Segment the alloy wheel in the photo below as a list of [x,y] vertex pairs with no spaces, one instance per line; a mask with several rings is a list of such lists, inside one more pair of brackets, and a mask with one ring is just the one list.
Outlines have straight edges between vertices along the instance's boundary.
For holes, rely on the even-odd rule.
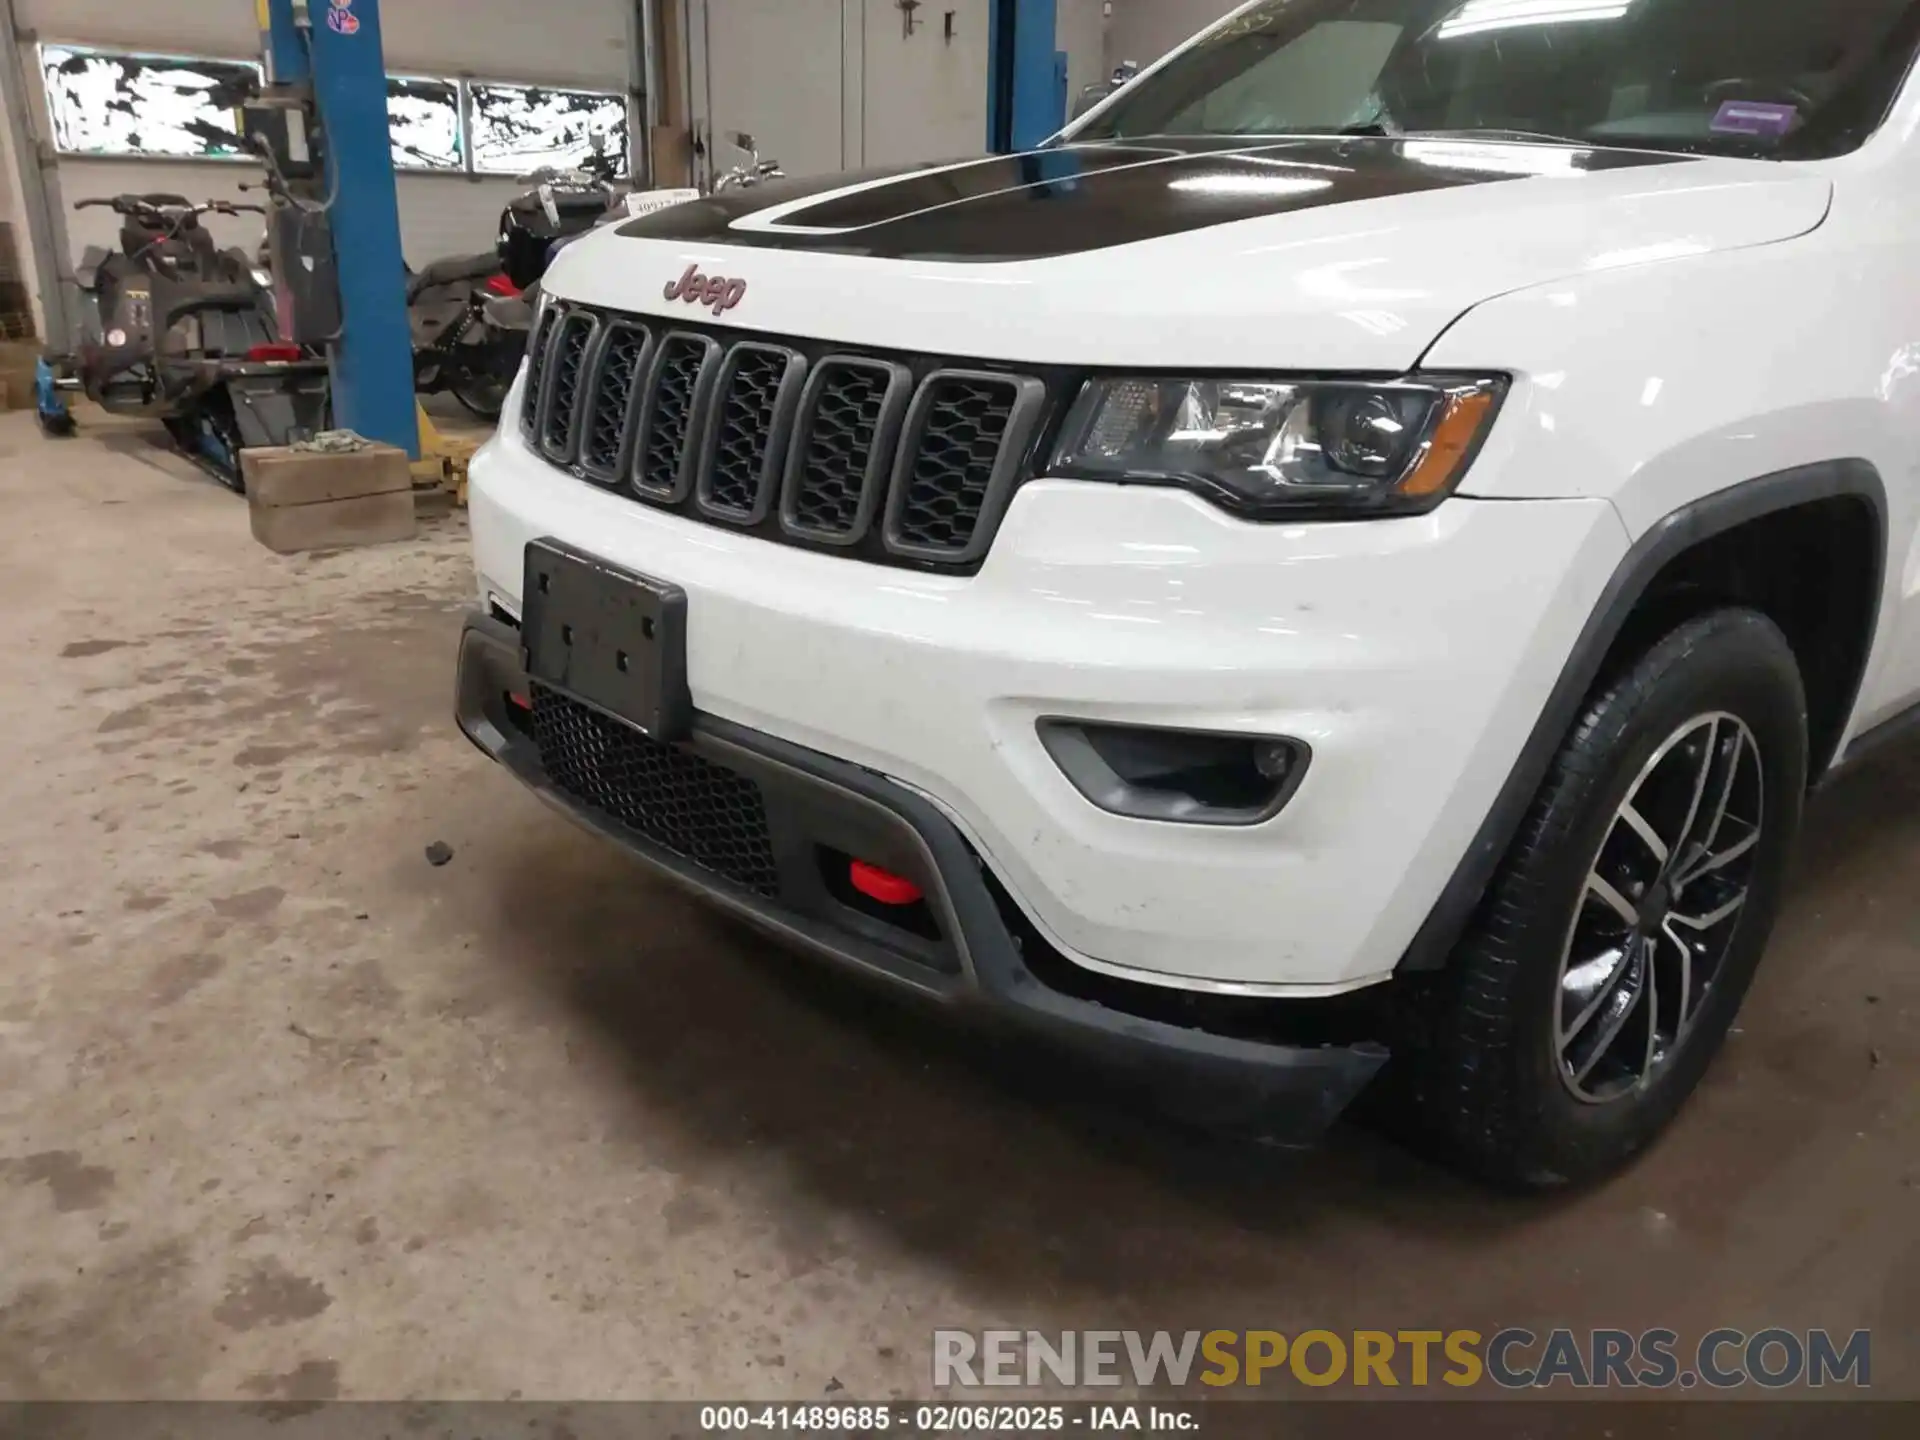
[[1686,1043],[1733,944],[1757,860],[1764,826],[1764,767],[1754,734],[1739,717],[1718,711],[1686,721],[1655,751],[1619,806],[1589,867],[1562,952],[1554,1009],[1554,1055],[1563,1084],[1582,1102],[1601,1105],[1643,1091],[1657,1079]]

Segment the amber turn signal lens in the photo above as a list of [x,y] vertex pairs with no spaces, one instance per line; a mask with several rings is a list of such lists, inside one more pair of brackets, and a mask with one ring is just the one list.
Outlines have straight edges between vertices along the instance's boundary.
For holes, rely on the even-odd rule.
[[1424,455],[1398,487],[1399,493],[1410,496],[1427,496],[1442,493],[1449,487],[1470,455],[1483,432],[1496,399],[1494,392],[1484,389],[1456,391],[1447,397],[1445,412],[1435,428],[1433,438]]

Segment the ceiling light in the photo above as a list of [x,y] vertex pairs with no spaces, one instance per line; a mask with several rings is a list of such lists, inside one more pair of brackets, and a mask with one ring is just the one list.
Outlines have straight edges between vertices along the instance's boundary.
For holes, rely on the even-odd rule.
[[1469,0],[1438,26],[1437,38],[1448,39],[1505,29],[1562,23],[1607,21],[1623,18],[1631,9],[1635,0]]

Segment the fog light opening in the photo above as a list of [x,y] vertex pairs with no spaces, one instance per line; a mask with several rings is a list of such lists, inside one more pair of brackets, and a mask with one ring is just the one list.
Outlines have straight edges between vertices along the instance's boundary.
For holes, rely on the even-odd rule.
[[1266,741],[1255,744],[1253,755],[1253,765],[1258,774],[1270,780],[1283,781],[1288,778],[1296,761],[1296,752],[1289,743],[1276,741]]
[[1301,782],[1311,756],[1308,746],[1293,738],[1123,725],[1052,718],[1039,722],[1039,737],[1058,766],[1085,798],[1103,810],[1131,818],[1177,823],[1240,826],[1259,824],[1280,813]]

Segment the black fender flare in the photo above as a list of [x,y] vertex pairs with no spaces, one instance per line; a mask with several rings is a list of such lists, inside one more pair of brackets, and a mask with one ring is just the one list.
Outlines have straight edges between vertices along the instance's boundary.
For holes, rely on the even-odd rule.
[[[1430,972],[1445,966],[1520,827],[1627,620],[1660,572],[1675,558],[1712,537],[1772,513],[1823,500],[1848,497],[1868,503],[1877,518],[1870,635],[1876,634],[1884,601],[1888,539],[1888,512],[1884,481],[1871,462],[1856,458],[1823,462],[1762,476],[1706,496],[1664,517],[1643,534],[1620,563],[1579,636],[1519,756],[1475,836],[1398,965],[1397,973]],[[1848,684],[1847,714],[1855,709],[1872,648],[1869,644]],[[1838,757],[1815,755],[1809,773],[1818,778]]]

